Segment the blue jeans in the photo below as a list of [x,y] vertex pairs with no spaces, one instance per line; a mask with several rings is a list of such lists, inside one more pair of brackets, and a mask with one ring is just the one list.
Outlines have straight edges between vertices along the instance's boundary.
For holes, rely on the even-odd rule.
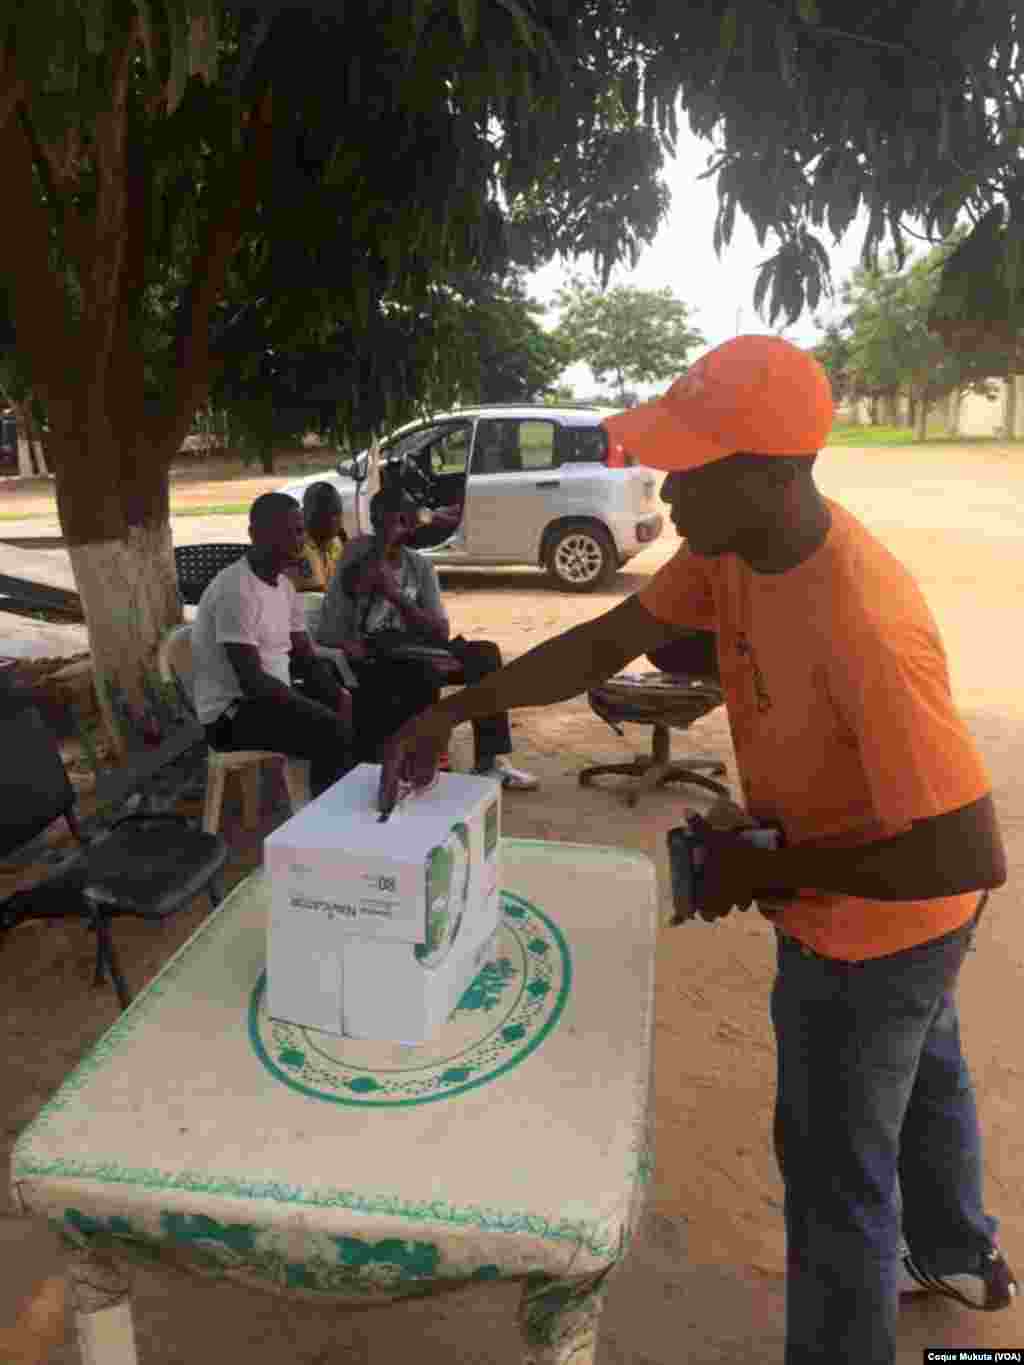
[[783,934],[778,936],[778,971],[770,1003],[779,1059],[774,1144],[785,1187],[787,1270],[785,1365],[893,1365],[898,1307],[898,1278],[904,1237],[914,1257],[935,1274],[976,1272],[995,1240],[996,1222],[983,1211],[981,1149],[972,1084],[961,1050],[954,986],[977,923],[977,918],[952,934],[895,954],[857,964],[824,959]]

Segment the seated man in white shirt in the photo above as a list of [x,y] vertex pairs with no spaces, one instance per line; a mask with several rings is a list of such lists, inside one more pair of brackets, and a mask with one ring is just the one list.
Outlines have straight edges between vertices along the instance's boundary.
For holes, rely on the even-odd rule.
[[[310,790],[314,798],[352,767],[352,705],[350,693],[340,685],[332,665],[316,658],[306,627],[304,607],[285,571],[301,558],[305,532],[302,510],[296,500],[282,493],[266,493],[255,500],[250,510],[250,550],[214,578],[200,598],[192,631],[195,707],[212,748],[220,750],[264,749],[311,761]],[[305,680],[303,693],[290,684],[290,663],[293,657],[300,663]]]

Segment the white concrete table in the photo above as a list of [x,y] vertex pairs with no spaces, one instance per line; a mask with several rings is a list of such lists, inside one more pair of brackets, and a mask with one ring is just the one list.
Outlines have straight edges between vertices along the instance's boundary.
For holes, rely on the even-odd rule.
[[529,1365],[585,1365],[592,1361],[607,1275],[625,1253],[637,1224],[651,1162],[648,1119],[657,889],[652,861],[626,850],[526,840],[504,840],[504,916],[497,958],[482,971],[437,1039],[417,1048],[337,1038],[268,1019],[263,991],[268,892],[260,872],[242,882],[104,1036],[17,1142],[11,1167],[19,1209],[57,1224],[70,1244],[69,1274],[85,1365],[135,1365],[128,1272],[133,1261],[171,1265],[306,1299],[366,1305],[498,1278],[523,1284],[519,1320]]

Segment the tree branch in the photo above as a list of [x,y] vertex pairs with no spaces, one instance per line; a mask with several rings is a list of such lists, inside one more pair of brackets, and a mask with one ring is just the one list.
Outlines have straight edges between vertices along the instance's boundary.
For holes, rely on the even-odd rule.
[[230,173],[219,180],[218,192],[202,232],[179,313],[175,343],[177,354],[177,377],[166,424],[167,434],[172,435],[191,420],[192,413],[204,397],[216,365],[210,347],[210,324],[212,312],[223,289],[227,269],[244,232],[245,225],[256,206],[270,157],[272,128],[271,92],[267,89],[248,119],[244,146]]
[[4,88],[7,77],[8,63],[4,62],[0,69],[0,127],[6,124],[9,119],[13,116],[17,107],[24,98],[26,91],[25,83],[21,81],[15,81]]
[[[82,278],[84,324],[96,360],[97,372],[105,374],[113,344],[124,262],[127,208],[127,180],[128,93],[132,60],[140,33],[139,21],[136,17],[124,42],[111,58],[111,104],[96,116],[94,152],[96,166],[97,194],[91,272]],[[101,392],[95,396],[105,406],[105,394]]]
[[145,155],[141,147],[131,140],[130,131],[126,146],[125,171],[125,197],[123,257],[113,317],[108,373],[108,382],[119,395],[117,408],[122,428],[118,433],[123,445],[149,439],[149,422],[145,409],[145,372],[146,360],[137,324],[142,312],[142,297],[146,284],[147,249],[149,245],[149,186],[147,181]]
[[11,313],[17,336],[17,346],[32,383],[49,406],[66,399],[70,375],[81,373],[80,356],[75,354],[73,319],[67,296],[50,264],[50,219],[35,182],[32,145],[19,117],[0,122],[0,159],[6,182],[7,200],[18,208],[6,218],[7,249],[3,259],[11,263],[4,271],[11,302]]
[[[41,142],[36,132],[27,107],[23,106],[20,112],[22,125],[32,147],[35,164],[48,198],[52,205],[67,257],[74,266],[81,282],[87,257],[87,241],[84,223],[72,199],[73,177],[65,166],[61,166],[53,152]],[[76,135],[72,129],[66,134],[68,145]]]

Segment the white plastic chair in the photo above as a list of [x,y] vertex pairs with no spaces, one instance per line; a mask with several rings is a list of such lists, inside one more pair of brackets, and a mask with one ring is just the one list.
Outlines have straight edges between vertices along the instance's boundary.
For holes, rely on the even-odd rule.
[[[210,747],[208,751],[208,770],[202,828],[213,834],[219,829],[226,777],[229,772],[237,772],[242,786],[244,823],[251,828],[259,823],[259,767],[264,761],[272,760],[284,763],[284,775],[293,814],[308,802],[308,762],[271,750],[218,751]],[[158,663],[161,678],[166,682],[179,681],[191,703],[193,696],[192,625],[186,624],[172,628],[161,644]]]

